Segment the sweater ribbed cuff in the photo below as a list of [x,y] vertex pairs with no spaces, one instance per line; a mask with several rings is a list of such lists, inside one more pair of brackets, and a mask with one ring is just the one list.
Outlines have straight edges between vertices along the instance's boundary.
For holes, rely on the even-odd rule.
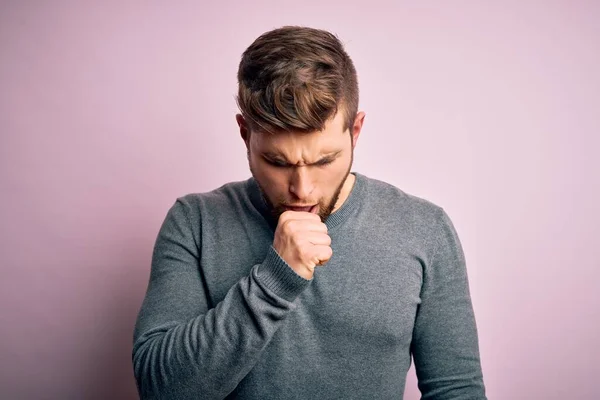
[[263,283],[267,287],[277,295],[291,302],[301,293],[312,280],[307,280],[296,273],[279,255],[272,245],[268,251],[265,259],[256,271],[255,277]]

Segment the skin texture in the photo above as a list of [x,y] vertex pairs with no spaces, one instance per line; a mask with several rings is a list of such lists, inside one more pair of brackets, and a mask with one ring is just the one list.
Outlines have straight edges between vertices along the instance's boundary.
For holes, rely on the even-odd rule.
[[274,215],[278,221],[273,246],[280,256],[301,276],[311,280],[316,265],[324,265],[332,255],[330,245],[331,241],[324,223],[329,215],[341,207],[351,191],[355,178],[350,172],[353,160],[353,153],[364,122],[365,112],[358,112],[351,128],[344,130],[344,116],[342,109],[326,123],[323,130],[309,133],[280,132],[275,134],[251,132],[242,115],[238,114],[236,118],[242,138],[247,146],[250,169]]

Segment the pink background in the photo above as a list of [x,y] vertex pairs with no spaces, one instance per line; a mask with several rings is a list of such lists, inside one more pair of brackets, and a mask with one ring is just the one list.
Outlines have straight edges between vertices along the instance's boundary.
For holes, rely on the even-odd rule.
[[[244,148],[234,121],[237,62],[243,50],[263,31],[291,23],[330,29],[342,38],[359,71],[362,109],[368,114],[356,154],[355,170],[442,205],[450,214],[464,244],[480,338],[482,363],[489,399],[600,399],[600,233],[600,159],[600,4],[594,1],[432,2],[357,1],[221,2],[219,6],[200,1],[88,2],[2,1],[0,7],[0,220],[1,228],[0,333],[0,399],[123,399],[136,397],[130,357],[133,325],[146,288],[152,247],[161,222],[176,197],[249,177]],[[419,398],[412,369],[407,382],[406,400]]]

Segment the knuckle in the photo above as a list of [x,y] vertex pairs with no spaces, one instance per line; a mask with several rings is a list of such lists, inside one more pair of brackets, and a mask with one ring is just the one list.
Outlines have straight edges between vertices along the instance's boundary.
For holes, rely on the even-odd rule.
[[289,216],[289,212],[287,211],[286,211],[281,214],[280,213],[279,219],[279,223],[283,223],[287,220]]
[[285,219],[279,223],[281,227],[284,232],[288,232],[293,226],[293,220],[287,219]]
[[286,226],[287,230],[285,230],[289,233],[291,233],[297,230],[298,226],[298,222],[294,220],[289,220],[287,221],[286,222]]

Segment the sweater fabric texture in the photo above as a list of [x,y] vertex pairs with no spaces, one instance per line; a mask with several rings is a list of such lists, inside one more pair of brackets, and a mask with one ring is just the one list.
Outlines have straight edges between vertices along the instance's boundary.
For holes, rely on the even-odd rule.
[[141,399],[300,399],[402,399],[412,355],[423,399],[486,399],[479,354],[477,330],[470,294],[464,254],[456,230],[444,209],[426,200],[410,195],[390,184],[353,172],[357,178],[345,203],[325,220],[332,243],[333,256],[325,266],[317,267],[311,281],[300,277],[277,253],[272,245],[277,222],[271,215],[254,178],[226,184],[210,192],[189,194],[178,198],[167,214],[155,242],[148,288],[135,327],[132,360],[138,391]]

